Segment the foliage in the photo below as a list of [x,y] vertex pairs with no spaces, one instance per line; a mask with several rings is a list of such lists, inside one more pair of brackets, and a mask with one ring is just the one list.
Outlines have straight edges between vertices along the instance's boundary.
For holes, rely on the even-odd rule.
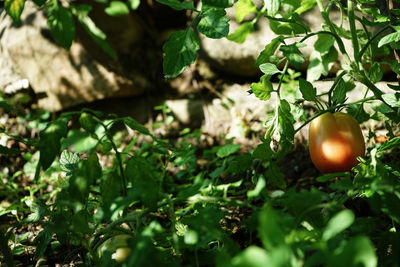
[[[0,126],[0,134],[20,147],[0,146],[0,154],[8,157],[22,155],[26,161],[22,171],[0,174],[2,203],[0,215],[15,219],[15,223],[0,230],[0,247],[4,260],[10,267],[25,250],[35,248],[35,262],[45,257],[56,257],[65,249],[72,251],[85,266],[150,266],[167,263],[172,266],[385,266],[397,264],[400,247],[397,229],[400,222],[400,179],[398,126],[400,119],[398,86],[390,86],[394,93],[384,93],[374,84],[382,79],[381,64],[389,64],[395,73],[400,74],[399,62],[394,57],[376,58],[376,54],[387,54],[399,44],[399,9],[393,9],[388,13],[373,1],[337,1],[307,0],[299,1],[279,0],[267,1],[259,8],[250,0],[202,0],[198,7],[191,1],[157,0],[175,10],[189,10],[195,14],[187,28],[172,33],[164,45],[164,74],[167,79],[177,77],[187,66],[195,61],[200,45],[197,32],[211,38],[225,38],[242,44],[254,30],[255,25],[262,16],[269,19],[271,29],[280,36],[267,43],[256,62],[264,76],[252,84],[250,92],[262,100],[270,101],[273,94],[276,100],[273,113],[265,123],[266,132],[261,143],[251,151],[244,151],[230,139],[224,145],[202,148],[198,144],[201,132],[183,133],[175,144],[162,139],[132,118],[107,115],[89,109],[63,113],[50,120],[48,115],[26,119],[40,127],[40,137],[25,137]],[[389,140],[369,146],[366,155],[351,172],[331,174],[316,177],[311,188],[302,188],[301,183],[290,184],[280,168],[282,160],[292,148],[295,134],[312,120],[325,112],[335,112],[345,108],[361,123],[369,119],[384,121]],[[64,2],[35,0],[36,4],[44,7],[49,16],[48,25],[56,41],[66,48],[70,47],[75,35],[74,25],[77,21],[109,55],[117,56],[106,40],[105,34],[94,24],[89,15],[92,6],[71,2],[66,7]],[[122,16],[138,8],[140,1],[103,1],[107,6],[104,11],[111,16]],[[328,75],[340,52],[344,59],[329,91],[323,94],[314,88],[313,82]],[[317,6],[324,20],[321,31],[311,32],[308,26],[299,20],[299,15]],[[301,49],[305,46],[304,41],[313,36],[318,37],[309,61],[306,77],[299,77],[293,69],[299,69],[306,61]],[[5,11],[19,24],[25,0],[5,0]],[[355,80],[366,86],[365,97],[370,90],[374,95],[347,104],[347,93],[354,88]],[[329,13],[336,6],[349,21],[349,31],[331,22]],[[231,34],[225,9],[234,5],[237,9],[237,21],[243,24]],[[115,131],[118,126],[131,129],[136,133],[125,145]],[[22,117],[19,110],[8,99],[0,98],[0,108]],[[32,240],[31,231],[17,236],[14,228],[40,226],[40,231]],[[304,109],[298,107],[298,103],[309,103],[317,109],[316,114],[306,117]],[[122,248],[132,248],[121,264],[115,260]],[[343,43],[343,38],[352,39],[352,57]],[[18,187],[21,176],[31,182],[30,186]],[[363,107],[372,102],[372,111],[367,113]],[[243,19],[251,13],[256,16],[250,22]],[[366,27],[356,29],[356,20]],[[368,139],[373,139],[376,133],[370,132]],[[273,86],[273,79],[279,80],[278,86]],[[292,98],[285,95],[292,89]],[[302,124],[295,129],[295,122]]]

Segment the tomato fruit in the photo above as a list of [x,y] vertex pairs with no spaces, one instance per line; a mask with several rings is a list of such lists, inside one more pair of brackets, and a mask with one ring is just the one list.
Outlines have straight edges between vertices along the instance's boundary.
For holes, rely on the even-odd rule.
[[309,126],[309,148],[312,161],[317,168],[319,170],[323,173],[342,172],[351,170],[351,168],[358,164],[357,158],[358,156],[363,157],[365,154],[365,142],[359,124],[351,115],[340,112],[334,113],[334,114],[327,112],[312,120]]

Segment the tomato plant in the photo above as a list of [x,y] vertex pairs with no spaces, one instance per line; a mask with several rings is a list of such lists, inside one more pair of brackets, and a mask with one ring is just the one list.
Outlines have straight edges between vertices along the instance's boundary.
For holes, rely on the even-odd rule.
[[365,153],[365,142],[359,124],[351,115],[340,112],[334,113],[326,112],[313,120],[310,124],[309,129],[309,147],[311,158],[315,166],[323,173],[338,172],[348,171],[358,163],[357,157],[363,157]]

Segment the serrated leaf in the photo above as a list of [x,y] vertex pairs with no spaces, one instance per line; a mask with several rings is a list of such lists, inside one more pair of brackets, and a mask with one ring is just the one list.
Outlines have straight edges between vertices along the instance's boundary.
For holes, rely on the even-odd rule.
[[46,250],[46,249],[52,238],[52,233],[51,233],[46,229],[48,228],[44,228],[35,238],[34,240],[34,244],[36,244],[35,259],[37,260],[43,256]]
[[88,15],[92,8],[91,6],[83,4],[78,5],[71,5],[71,9],[72,13],[76,16],[81,24],[85,30],[102,49],[109,55],[116,60],[117,55],[113,49],[106,40],[106,35],[101,29],[97,27],[93,20]]
[[28,217],[23,221],[29,223],[33,223],[38,222],[43,219],[46,213],[46,207],[41,205],[34,205],[31,207],[31,211],[32,213],[28,215]]
[[128,7],[124,2],[118,1],[111,1],[108,6],[108,7],[105,8],[105,13],[111,16],[115,16],[115,17],[127,15],[130,12]]
[[10,16],[16,24],[19,24],[20,22],[20,17],[22,12],[24,8],[25,2],[27,0],[5,0],[4,3],[4,7],[8,15],[10,15]]
[[389,93],[387,94],[383,94],[382,97],[386,102],[388,104],[392,107],[400,107],[400,93],[392,93],[394,94]]
[[337,58],[338,54],[336,49],[333,45],[328,53],[322,54],[316,50],[312,51],[310,58],[310,62],[307,69],[307,80],[311,82],[318,80],[321,76],[322,75],[326,76],[328,75],[330,70],[333,66]]
[[283,174],[277,164],[273,163],[272,162],[270,166],[267,170],[266,175],[267,182],[268,182],[274,186],[281,189],[285,189],[286,187],[285,175]]
[[226,36],[229,32],[229,18],[224,17],[226,13],[224,9],[219,9],[213,8],[207,10],[203,15],[197,27],[198,31],[210,38],[218,39]]
[[273,154],[273,152],[268,144],[264,143],[263,143],[259,145],[253,150],[252,156],[257,159],[264,160],[270,160]]
[[341,104],[345,102],[346,96],[346,92],[347,92],[345,84],[343,80],[344,79],[340,79],[340,80],[336,86],[333,92],[333,94],[332,99],[333,103],[337,104]]
[[379,147],[379,151],[383,151],[392,149],[400,146],[400,137],[394,137],[394,138],[389,140],[384,143]]
[[250,14],[255,13],[257,12],[257,8],[255,4],[251,1],[253,0],[240,0],[237,2],[236,9],[236,20],[239,24],[240,23],[242,22],[244,18]]
[[95,132],[97,123],[96,122],[91,114],[84,112],[80,115],[79,122],[82,128],[86,130],[86,131],[90,133],[94,133]]
[[276,51],[280,45],[283,37],[279,36],[273,39],[272,39],[270,43],[266,45],[264,49],[260,54],[257,59],[255,65],[258,66],[269,61],[270,59],[270,57],[274,56],[274,55]]
[[141,2],[140,0],[128,0],[129,8],[132,10],[136,10],[139,6]]
[[2,108],[6,110],[6,111],[10,111],[15,110],[13,109],[15,108],[10,105],[5,101],[0,101],[0,108]]
[[304,62],[305,61],[302,54],[299,49],[299,44],[295,43],[294,43],[290,45],[281,46],[280,49],[283,53],[283,54],[291,64],[293,64],[296,68],[300,68],[301,66]]
[[264,5],[267,9],[267,14],[272,17],[274,17],[279,10],[281,2],[281,0],[264,0]]
[[133,130],[135,130],[141,133],[146,135],[150,135],[151,137],[151,133],[150,132],[146,127],[139,123],[137,121],[130,117],[126,117],[122,119],[124,120],[123,121],[126,125],[127,126]]
[[344,246],[340,246],[328,259],[326,267],[349,266],[355,266],[374,267],[378,266],[378,259],[376,255],[375,248],[372,242],[365,236],[355,236],[348,241],[344,243]]
[[278,122],[279,122],[277,130],[280,134],[282,141],[282,138],[287,141],[292,142],[294,138],[294,125],[293,127],[294,120],[289,103],[286,100],[282,99],[279,106],[278,111]]
[[353,212],[350,210],[342,210],[331,218],[328,222],[324,230],[322,237],[322,239],[327,241],[328,240],[340,233],[346,229],[351,226],[351,225],[354,221],[355,217]]
[[335,40],[331,35],[323,34],[319,35],[317,40],[314,44],[314,47],[316,51],[323,55],[329,53],[331,48],[334,44]]
[[72,13],[67,9],[58,4],[58,2],[50,2],[54,4],[48,6],[47,11],[49,16],[47,23],[52,35],[57,42],[65,48],[69,49],[75,37],[75,25],[73,19]]
[[194,3],[193,1],[181,1],[183,2],[176,0],[155,0],[160,3],[168,6],[176,10],[190,10],[194,11],[195,10]]
[[377,62],[373,62],[369,71],[369,75],[372,82],[375,83],[376,83],[382,80],[383,76],[383,71],[381,65]]
[[244,43],[248,35],[249,35],[255,31],[253,22],[246,22],[244,23],[232,33],[227,36],[226,38],[237,43]]
[[67,150],[65,150],[61,153],[60,160],[60,168],[69,175],[75,170],[76,170],[78,164],[80,160],[79,154],[71,152]]
[[277,68],[275,64],[268,63],[264,63],[259,66],[260,69],[263,73],[271,76],[277,73],[281,73],[281,71]]
[[225,8],[230,7],[234,4],[232,4],[232,0],[201,0],[202,4],[208,7]]
[[263,101],[269,100],[271,96],[271,92],[274,90],[273,87],[273,86],[269,79],[270,79],[270,76],[268,75],[264,75],[260,78],[260,82],[251,84],[251,89],[255,96],[261,100],[265,100]]
[[7,155],[16,155],[21,153],[22,151],[18,149],[13,148],[9,148],[5,146],[1,145],[0,146],[0,154]]
[[299,81],[299,87],[304,99],[309,101],[313,101],[316,97],[316,90],[311,83],[307,81],[302,78],[300,78]]
[[240,145],[238,144],[227,144],[229,145],[225,145],[218,149],[217,153],[216,153],[218,157],[223,158],[228,156],[239,151]]
[[186,67],[194,62],[197,56],[197,52],[200,48],[200,43],[198,38],[192,30],[189,28],[186,30],[176,31],[170,35],[167,42],[163,46],[164,56],[163,67],[166,80],[167,79],[175,78],[176,77],[183,72]]
[[62,137],[66,136],[67,130],[67,121],[62,119],[57,119],[56,121],[52,122],[42,131],[40,135],[39,146],[40,155],[39,162],[45,171],[52,163],[56,157],[59,153],[61,145],[60,142]]
[[400,41],[400,31],[398,31],[393,33],[392,33],[381,38],[378,44],[378,48],[383,46],[384,45],[394,42],[396,42]]

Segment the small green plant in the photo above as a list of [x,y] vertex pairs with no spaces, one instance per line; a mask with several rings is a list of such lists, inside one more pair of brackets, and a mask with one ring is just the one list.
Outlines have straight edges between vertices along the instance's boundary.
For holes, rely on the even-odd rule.
[[[187,66],[195,61],[200,44],[196,31],[210,38],[224,38],[241,43],[254,31],[255,23],[262,17],[268,18],[272,29],[278,36],[265,46],[256,63],[263,74],[259,81],[252,84],[250,92],[261,100],[270,101],[272,95],[276,95],[273,113],[265,123],[265,135],[260,138],[262,142],[249,152],[232,140],[210,147],[201,144],[202,131],[184,130],[175,142],[168,142],[131,118],[105,114],[89,109],[52,116],[46,112],[39,115],[24,115],[12,105],[11,100],[0,98],[0,109],[23,119],[33,129],[39,127],[40,135],[26,136],[0,125],[0,136],[18,145],[0,144],[1,157],[24,157],[25,164],[20,171],[0,174],[1,216],[11,223],[2,223],[0,231],[1,260],[11,266],[23,262],[23,255],[34,249],[34,262],[74,259],[86,266],[152,266],[156,264],[178,266],[390,266],[398,264],[400,211],[399,120],[399,85],[388,85],[393,93],[383,93],[375,84],[383,79],[382,64],[389,65],[394,73],[400,74],[399,62],[388,53],[396,54],[399,38],[399,9],[381,7],[376,1],[268,0],[259,8],[250,0],[202,0],[198,7],[192,2],[172,0],[157,1],[177,10],[189,10],[195,14],[186,29],[173,33],[164,45],[164,74],[167,79],[177,77]],[[298,181],[290,182],[281,167],[293,147],[295,134],[321,114],[345,111],[361,123],[370,119],[383,122],[389,140],[367,144],[366,154],[351,171],[327,174],[312,178],[312,186],[305,187]],[[49,16],[49,26],[55,39],[67,49],[75,36],[74,24],[77,20],[105,51],[116,57],[102,32],[94,25],[89,16],[90,6],[53,0],[33,2],[45,8]],[[327,92],[318,92],[312,82],[329,75],[329,71],[340,53],[345,59]],[[314,7],[318,8],[324,21],[320,31],[313,32],[299,19],[300,15]],[[107,1],[106,14],[123,15],[138,7],[139,1]],[[304,41],[313,36],[318,36],[304,77],[297,71],[306,60],[300,49],[305,46]],[[25,1],[4,0],[6,12],[18,23]],[[236,20],[243,24],[230,35],[225,8],[236,6]],[[366,86],[361,98],[349,103],[346,96],[356,81]],[[329,15],[334,8],[338,9],[343,19],[349,22],[349,30],[333,23]],[[155,127],[172,121],[167,107],[162,104],[163,121],[156,122]],[[118,131],[121,127],[130,129],[135,133],[127,138],[127,131]],[[351,39],[353,47],[345,47],[342,39]],[[311,104],[314,114],[298,104]],[[242,22],[248,14],[255,14],[254,20]],[[375,133],[371,130],[368,139],[375,139]],[[38,226],[38,231],[24,231]],[[363,26],[356,28],[356,20]],[[295,122],[302,123],[295,129]],[[371,104],[372,110],[364,108]],[[278,85],[272,82],[277,77]]]

